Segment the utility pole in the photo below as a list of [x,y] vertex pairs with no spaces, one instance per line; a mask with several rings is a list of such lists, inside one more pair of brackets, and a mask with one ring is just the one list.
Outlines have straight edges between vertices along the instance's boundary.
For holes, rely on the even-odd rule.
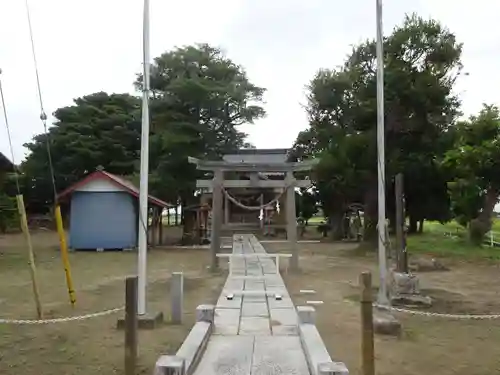
[[149,156],[149,83],[150,78],[149,53],[149,0],[144,0],[143,29],[143,82],[142,105],[142,123],[141,140],[140,163],[140,188],[139,201],[138,244],[138,315],[146,315],[146,310],[147,265],[147,248],[148,214],[148,186]]
[[382,305],[389,305],[387,289],[387,265],[386,250],[385,246],[386,242],[385,186],[385,135],[384,112],[384,70],[383,47],[382,10],[382,0],[376,0],[376,29],[377,33],[376,44],[377,72],[377,153],[378,175],[378,254],[380,278],[380,282],[378,297],[378,303]]

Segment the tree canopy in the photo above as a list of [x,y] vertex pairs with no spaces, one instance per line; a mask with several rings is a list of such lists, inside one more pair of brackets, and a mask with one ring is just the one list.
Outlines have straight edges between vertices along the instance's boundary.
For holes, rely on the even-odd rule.
[[[245,146],[246,134],[238,130],[239,125],[250,123],[266,114],[260,104],[265,90],[252,84],[243,69],[228,58],[218,49],[205,44],[174,49],[154,59],[151,72],[150,192],[163,199],[174,203],[180,198],[184,203],[193,197],[197,172],[187,161],[187,156],[204,157],[216,157],[227,150]],[[25,179],[27,200],[32,209],[39,211],[50,206],[54,201],[46,147],[49,142],[53,161],[57,190],[61,191],[100,166],[111,173],[134,178],[139,172],[141,121],[141,102],[137,96],[126,94],[109,94],[100,92],[74,99],[74,105],[58,109],[54,114],[56,120],[47,135],[41,134],[25,145],[30,152],[22,167]],[[141,90],[142,77],[139,73],[135,85]]]
[[485,105],[478,115],[471,116],[468,120],[459,122],[456,127],[456,137],[454,145],[446,154],[444,165],[452,170],[453,179],[450,183],[450,190],[454,201],[453,210],[460,223],[464,225],[470,223],[470,235],[472,240],[477,243],[481,243],[484,235],[491,229],[492,221],[492,215],[500,194],[500,142],[500,112],[497,106]]
[[[434,20],[425,20],[415,15],[410,15],[384,39],[385,91],[386,186],[388,196],[396,173],[404,172],[406,184],[407,210],[414,230],[416,223],[425,219],[446,219],[448,212],[446,181],[439,168],[439,164],[449,146],[450,139],[445,134],[453,125],[459,113],[459,101],[452,91],[454,83],[462,68],[460,59],[462,47],[451,32]],[[376,54],[375,41],[369,40],[354,47],[342,67],[334,69],[320,69],[308,86],[308,111],[310,127],[299,135],[295,144],[295,152],[299,158],[319,156],[321,161],[316,173],[320,199],[325,213],[337,223],[349,203],[363,203],[365,208],[365,234],[368,239],[374,239],[377,210],[376,84]],[[387,198],[388,207],[391,212],[391,201]]]

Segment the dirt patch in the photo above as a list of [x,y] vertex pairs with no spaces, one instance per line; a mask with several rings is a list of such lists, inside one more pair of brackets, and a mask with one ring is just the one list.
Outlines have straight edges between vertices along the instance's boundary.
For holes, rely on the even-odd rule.
[[[403,326],[402,338],[376,336],[376,370],[378,375],[388,375],[432,373],[443,375],[467,374],[476,375],[492,374],[500,371],[500,359],[495,348],[500,344],[500,319],[480,321],[472,320],[455,320],[396,314]],[[346,362],[351,374],[360,374],[360,328],[359,305],[353,297],[359,292],[357,288],[359,274],[364,271],[372,271],[376,289],[378,273],[375,254],[355,252],[352,244],[301,244],[301,272],[295,276],[291,274],[283,276],[296,305],[304,304],[308,300],[323,300],[324,304],[315,307],[317,311],[317,326],[333,359]],[[476,263],[445,259],[439,259],[451,269],[447,272],[434,272],[418,273],[422,290],[436,300],[432,309],[441,312],[483,314],[500,312],[500,285],[497,281],[499,265],[488,261]],[[287,252],[286,244],[266,244],[268,251]],[[299,289],[312,289],[317,292],[314,296],[301,294]]]
[[[5,375],[23,374],[32,375],[66,374],[71,375],[123,374],[124,332],[114,329],[120,313],[93,319],[46,325],[0,325],[0,374]],[[75,309],[70,306],[65,284],[64,274],[58,250],[56,233],[46,231],[33,234],[42,300],[46,318],[73,316],[119,307],[124,304],[124,277],[135,273],[137,253],[133,252],[79,252],[69,254],[75,283],[77,302]],[[172,271],[183,271],[185,276],[184,310],[183,325],[165,325],[153,331],[139,331],[139,373],[150,374],[157,358],[160,354],[175,353],[195,322],[195,309],[198,304],[215,302],[225,279],[225,275],[212,275],[208,273],[209,255],[205,249],[175,249],[164,248],[151,250],[148,255],[148,311],[163,311],[168,320],[170,309],[169,282]],[[0,237],[0,318],[33,319],[35,315],[24,242],[21,236],[12,235]]]

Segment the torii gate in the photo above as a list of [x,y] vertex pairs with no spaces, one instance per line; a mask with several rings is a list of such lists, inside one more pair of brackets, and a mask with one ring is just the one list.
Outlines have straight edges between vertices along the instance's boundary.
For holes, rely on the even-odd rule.
[[[297,239],[297,230],[295,208],[295,187],[307,188],[311,186],[311,180],[296,180],[293,172],[309,171],[318,163],[319,159],[312,159],[300,162],[265,162],[253,163],[243,162],[209,161],[188,157],[189,162],[196,165],[198,170],[212,171],[214,175],[213,180],[197,180],[197,188],[212,188],[212,224],[210,249],[211,253],[211,267],[212,271],[218,270],[218,259],[217,255],[220,251],[220,235],[222,224],[223,189],[237,187],[242,188],[246,187],[263,188],[282,188],[286,190],[286,208],[287,238],[292,255],[290,269],[295,272],[299,269]],[[257,179],[243,180],[225,180],[224,172],[245,172],[249,173],[280,172],[285,174],[285,180],[261,180]]]

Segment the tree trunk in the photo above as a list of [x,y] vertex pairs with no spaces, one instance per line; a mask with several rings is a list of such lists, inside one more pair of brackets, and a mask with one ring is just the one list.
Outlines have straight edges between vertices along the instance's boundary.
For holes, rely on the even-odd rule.
[[329,216],[329,222],[331,230],[330,233],[332,240],[341,240],[342,238],[342,220],[343,216],[341,212],[337,212],[332,214]]
[[422,219],[419,221],[418,232],[420,234],[422,234],[424,229],[424,221],[426,220]]
[[408,234],[413,234],[417,233],[418,227],[418,220],[414,215],[410,215],[409,219],[409,223]]
[[491,230],[492,224],[492,217],[494,208],[498,201],[499,191],[495,189],[488,189],[484,199],[483,207],[477,218],[473,219],[469,224],[469,238],[472,243],[478,245],[482,245],[485,235]]

